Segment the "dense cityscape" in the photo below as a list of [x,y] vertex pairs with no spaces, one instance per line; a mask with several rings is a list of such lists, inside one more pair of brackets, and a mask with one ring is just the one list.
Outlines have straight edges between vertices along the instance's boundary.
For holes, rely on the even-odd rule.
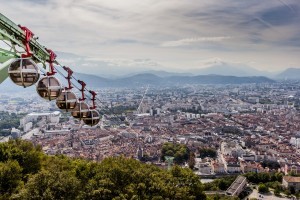
[[147,1],[131,0],[121,1],[94,0],[78,1],[22,0],[0,1],[0,200],[212,200],[300,200],[300,42],[299,38],[300,0],[199,1]]
[[[40,145],[45,153],[51,155],[63,154],[72,157],[100,161],[105,158],[122,156],[135,159],[164,168],[171,164],[166,161],[164,156],[175,156],[175,163],[187,168],[190,164],[190,159],[177,160],[175,153],[162,151],[164,144],[180,144],[186,146],[190,154],[194,156],[194,162],[192,166],[194,172],[202,177],[213,178],[217,176],[244,174],[251,172],[281,172],[286,175],[293,173],[297,174],[300,169],[299,157],[300,137],[299,127],[300,117],[299,109],[300,103],[299,99],[300,95],[298,82],[286,81],[269,84],[219,85],[187,85],[180,88],[155,88],[151,86],[131,89],[101,89],[97,91],[100,95],[99,103],[102,116],[101,122],[95,127],[88,126],[73,118],[67,113],[59,111],[54,102],[48,102],[34,96],[23,97],[21,93],[19,98],[14,94],[0,95],[1,106],[0,111],[20,116],[20,123],[15,127],[11,127],[10,134],[3,132],[1,141],[6,141],[10,138],[21,138],[32,141],[36,145]],[[206,149],[207,157],[203,156]]]

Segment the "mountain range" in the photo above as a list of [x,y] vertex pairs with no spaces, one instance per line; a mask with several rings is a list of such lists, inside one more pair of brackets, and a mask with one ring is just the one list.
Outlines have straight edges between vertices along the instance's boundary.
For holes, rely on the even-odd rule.
[[280,73],[276,75],[276,78],[279,79],[283,79],[287,80],[285,79],[294,80],[300,80],[300,69],[298,68],[289,68]]
[[[122,87],[139,87],[147,85],[154,86],[180,86],[188,84],[238,84],[261,83],[272,83],[276,81],[265,77],[260,76],[244,77],[231,76],[211,75],[207,75],[189,76],[179,75],[160,77],[156,75],[148,73],[134,75],[126,77],[114,79],[110,79],[101,77],[94,75],[85,74],[81,73],[75,73],[74,76],[78,80],[84,80],[89,87],[89,89],[93,88]],[[19,92],[23,91],[30,92],[36,91],[34,86],[24,89],[23,87],[17,86],[8,78],[0,86],[0,92]],[[63,84],[66,85],[66,81],[63,77],[56,75]],[[79,86],[73,78],[73,82],[79,89]]]
[[70,67],[75,71],[81,73],[86,73],[96,75],[105,78],[114,79],[125,78],[140,74],[152,74],[160,77],[181,76],[213,75],[234,76],[240,77],[251,76],[265,76],[272,79],[300,79],[300,68],[290,68],[283,71],[272,72],[256,69],[246,64],[227,62],[216,58],[200,63],[198,67],[194,68],[190,68],[189,66],[182,66],[181,69],[167,69],[155,62],[149,59],[123,60],[110,60],[90,58],[69,53],[58,52],[58,57],[61,62],[64,63]]
[[205,75],[214,74],[228,76],[240,76],[238,77],[245,76],[266,76],[270,77],[270,72],[258,70],[249,66],[244,64],[232,63],[225,62],[220,60],[215,60],[217,61],[208,62],[204,64],[201,68],[197,69],[190,69],[189,72],[190,70],[193,74],[200,75]]
[[85,80],[87,84],[91,87],[138,87],[146,85],[159,86],[177,86],[189,84],[235,84],[258,83],[272,83],[276,81],[265,77],[260,76],[244,77],[229,76],[213,75],[200,75],[196,76],[178,75],[166,76],[162,77],[150,73],[138,74],[126,77],[114,79],[109,79],[101,77],[94,76],[90,76],[85,74],[78,73],[74,75],[80,79]]
[[[115,66],[105,61],[92,59],[67,53],[60,53],[60,55],[62,62],[66,63],[76,72],[74,76],[78,79],[83,80],[91,87],[137,87],[145,85],[162,86],[172,86],[190,84],[231,84],[254,83],[271,83],[275,80],[297,79],[300,80],[300,68],[289,68],[281,72],[273,73],[266,71],[261,71],[244,64],[232,63],[225,62],[217,59],[205,63],[201,65],[201,68],[185,69],[178,72],[172,72],[161,70],[162,69],[157,70],[141,66],[142,67],[134,66],[130,68],[123,66]],[[0,92],[5,92],[34,91],[33,87],[27,88],[25,89],[14,85],[10,80],[5,80],[0,86]],[[58,75],[57,75],[64,85],[66,85],[65,79]]]
[[276,72],[278,73],[273,72],[261,71],[254,68],[248,66],[244,66],[242,69],[241,66],[236,66],[224,63],[218,64],[205,68],[197,69],[193,69],[189,70],[189,73],[183,73],[169,72],[161,70],[149,70],[138,73],[135,73],[129,74],[125,76],[120,76],[123,77],[129,77],[133,75],[142,74],[152,74],[160,77],[183,76],[188,76],[209,75],[232,76],[241,77],[245,77],[262,76],[275,80],[300,80],[300,68],[288,68],[281,72]]

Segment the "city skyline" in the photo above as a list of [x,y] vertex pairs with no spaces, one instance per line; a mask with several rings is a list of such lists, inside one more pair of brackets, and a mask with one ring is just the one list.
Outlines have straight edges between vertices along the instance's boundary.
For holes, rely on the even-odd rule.
[[[81,67],[89,65],[88,70],[95,71],[101,68],[124,69],[148,69],[172,71],[184,71],[190,69],[203,68],[209,63],[216,60],[250,66],[260,70],[273,71],[278,71],[291,67],[300,67],[299,48],[299,36],[300,3],[294,0],[275,0],[264,2],[253,0],[245,2],[229,1],[210,1],[204,3],[200,1],[176,1],[171,2],[151,1],[141,1],[132,0],[124,2],[120,1],[46,1],[29,0],[25,1],[12,0],[1,4],[0,12],[15,22],[27,26],[38,36],[41,43],[55,51],[71,53],[87,58],[85,63],[80,63]],[[92,67],[89,61],[96,61],[101,63]],[[76,64],[76,59],[69,64]],[[64,60],[68,65],[68,59]]]

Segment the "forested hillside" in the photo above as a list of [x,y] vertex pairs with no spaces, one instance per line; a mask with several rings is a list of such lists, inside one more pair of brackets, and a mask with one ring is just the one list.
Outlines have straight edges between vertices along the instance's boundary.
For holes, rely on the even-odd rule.
[[62,199],[66,200],[83,199],[161,199],[206,199],[201,182],[197,176],[190,170],[175,166],[169,171],[161,169],[155,166],[141,163],[135,160],[122,157],[108,158],[100,163],[79,159],[73,159],[62,156],[47,156],[42,152],[40,147],[35,147],[29,142],[18,140],[14,140],[6,143],[0,143],[0,199],[51,199],[55,200]]

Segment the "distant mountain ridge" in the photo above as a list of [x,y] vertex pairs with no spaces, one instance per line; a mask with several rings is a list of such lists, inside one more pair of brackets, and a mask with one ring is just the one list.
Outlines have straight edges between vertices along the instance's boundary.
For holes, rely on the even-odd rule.
[[276,76],[277,79],[287,79],[296,80],[300,80],[300,69],[298,68],[289,68],[285,70]]
[[[161,86],[179,86],[187,84],[236,84],[259,83],[271,83],[275,82],[275,81],[266,77],[259,76],[247,77],[225,76],[217,75],[209,75],[187,76],[176,76],[160,77],[150,73],[139,74],[128,77],[115,79],[110,79],[101,77],[94,75],[79,73],[75,73],[74,76],[78,80],[82,80],[86,83],[89,88],[96,88],[119,87],[139,87],[144,85]],[[0,86],[0,91],[11,92],[20,92],[24,91],[24,88],[16,85],[8,78],[8,80],[5,80]],[[57,76],[63,85],[66,85],[66,81],[63,77]],[[26,91],[31,92],[35,91],[35,87],[33,86],[25,89]],[[73,78],[72,81],[73,83],[78,86],[78,84]]]
[[147,70],[149,71],[144,71],[128,74],[122,77],[119,78],[124,78],[140,74],[151,74],[155,75],[159,77],[163,77],[178,76],[178,75],[181,76],[193,76],[193,74],[191,73],[184,73],[174,72],[170,72],[162,70]]
[[272,83],[276,81],[262,76],[242,77],[231,76],[211,75],[186,76],[176,76],[160,77],[150,73],[139,74],[128,77],[115,79],[108,79],[91,75],[90,79],[89,76],[90,75],[77,73],[77,77],[78,79],[82,78],[89,86],[94,87],[139,87],[143,85],[162,86],[176,86],[188,84],[236,84],[259,83]]
[[201,68],[199,69],[191,69],[190,71],[197,75],[208,75],[213,74],[227,76],[236,76],[240,77],[249,76],[270,76],[270,73],[265,71],[261,71],[244,64],[229,63],[218,60],[213,62],[208,63]]
[[[89,88],[98,88],[121,87],[138,87],[146,85],[157,86],[180,86],[188,84],[238,84],[261,83],[274,83],[275,81],[269,78],[262,76],[249,76],[241,77],[233,76],[211,75],[203,75],[191,76],[177,75],[161,77],[153,74],[149,73],[138,74],[122,78],[105,78],[95,75],[80,73],[74,73],[74,77],[78,80],[83,80],[87,84]],[[30,92],[35,92],[35,86],[23,89],[25,88],[15,85],[9,78],[0,85],[0,92],[21,92],[25,91]],[[66,85],[66,80],[62,76],[56,75],[59,79],[63,85]],[[75,85],[79,86],[76,80],[72,79],[72,81]]]
[[292,73],[292,75],[287,74],[279,75],[284,72],[274,72],[266,71],[254,68],[245,63],[230,62],[224,61],[218,58],[214,58],[203,61],[198,63],[197,67],[192,68],[188,66],[182,66],[181,68],[173,69],[169,66],[169,71],[162,65],[150,59],[134,60],[126,60],[122,62],[118,60],[110,60],[98,58],[91,58],[77,55],[70,53],[58,52],[59,57],[62,59],[62,62],[67,62],[69,66],[72,66],[73,71],[81,73],[88,73],[102,77],[110,79],[117,79],[130,77],[134,75],[140,74],[149,73],[153,74],[159,77],[182,76],[213,75],[212,74],[218,75],[229,76],[245,77],[252,76],[264,76],[273,79],[289,79],[290,77],[294,79],[300,79],[300,75],[299,77]]

